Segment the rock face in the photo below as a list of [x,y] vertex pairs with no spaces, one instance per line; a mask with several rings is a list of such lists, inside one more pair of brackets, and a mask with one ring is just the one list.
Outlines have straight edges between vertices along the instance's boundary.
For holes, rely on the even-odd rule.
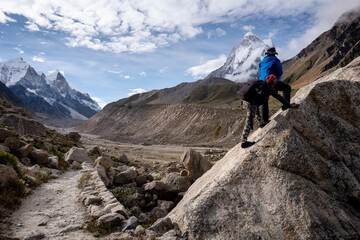
[[273,116],[269,124],[253,133],[248,140],[257,142],[254,146],[243,150],[239,144],[229,151],[223,159],[218,162],[191,186],[184,197],[168,216],[183,232],[187,232],[190,239],[360,239],[360,231],[360,102],[359,98],[360,86],[360,57],[346,67],[299,90],[292,101],[300,104],[300,108],[280,111]]
[[88,155],[85,149],[81,148],[73,147],[65,154],[65,161],[69,162],[70,164],[75,161],[81,163],[86,162],[90,162],[91,160]]

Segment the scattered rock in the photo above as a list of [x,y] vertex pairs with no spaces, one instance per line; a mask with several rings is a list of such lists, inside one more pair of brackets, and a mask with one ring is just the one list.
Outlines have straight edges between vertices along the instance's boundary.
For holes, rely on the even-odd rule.
[[5,139],[4,144],[7,147],[11,150],[16,150],[20,148],[21,144],[21,140],[19,138],[15,137],[9,137]]
[[181,161],[186,169],[188,170],[190,179],[194,181],[195,180],[200,177],[207,171],[212,167],[212,164],[208,161],[198,152],[192,149],[189,149],[189,150],[185,152],[181,158]]
[[65,155],[65,161],[66,161],[71,164],[72,162],[76,161],[80,163],[87,162],[91,162],[91,160],[87,154],[86,150],[83,148],[72,147]]
[[84,204],[85,205],[87,206],[91,204],[99,204],[103,201],[102,200],[101,198],[97,196],[92,195],[90,196],[89,196],[85,199]]
[[38,240],[43,239],[45,238],[45,234],[43,233],[37,233],[32,235],[31,235],[24,238],[24,240]]
[[37,164],[41,166],[45,166],[48,161],[48,152],[42,149],[36,149],[32,151],[29,156],[33,164]]
[[0,142],[4,142],[7,138],[11,137],[15,137],[18,135],[12,131],[2,128],[0,128]]
[[100,165],[107,171],[109,171],[112,166],[112,161],[108,158],[103,157],[99,157],[95,160],[94,164],[95,166]]
[[81,137],[81,135],[77,132],[71,132],[67,134],[67,138],[72,141],[76,142],[80,141]]
[[174,167],[170,167],[166,169],[167,173],[177,172],[181,172],[180,171],[178,168]]
[[175,203],[171,201],[162,200],[158,200],[157,202],[159,206],[160,207],[168,211],[169,212],[173,207],[174,209]]
[[104,183],[107,187],[111,185],[111,181],[109,179],[105,169],[103,166],[98,164],[98,166],[97,164],[95,168],[97,171],[99,176]]
[[0,150],[4,151],[5,152],[10,153],[10,149],[4,145],[0,144]]
[[82,164],[76,161],[73,161],[70,166],[71,168],[72,169],[77,170],[82,168]]
[[143,228],[141,225],[139,225],[135,228],[134,235],[136,236],[140,236],[144,234],[145,232],[144,226]]
[[56,156],[50,156],[48,159],[47,167],[55,169],[58,169],[58,157]]
[[131,216],[127,221],[122,228],[122,230],[123,232],[129,229],[134,229],[136,228],[138,224],[138,220],[135,216]]
[[120,224],[124,219],[125,221],[125,217],[120,214],[116,213],[111,213],[104,215],[100,217],[97,221],[100,226],[109,224],[112,225],[116,225]]
[[99,155],[100,157],[101,153],[100,148],[97,146],[93,147],[89,152],[89,155],[94,156],[95,155]]
[[119,161],[126,164],[130,162],[129,161],[126,155],[127,154],[124,154],[120,156]]
[[180,174],[178,173],[170,173],[170,174],[166,176],[163,180],[163,181],[167,186],[167,191],[170,192],[177,193],[182,192],[186,192],[189,187],[191,186],[191,182],[189,178],[188,177],[180,176]]
[[5,165],[1,164],[0,165],[0,188],[2,188],[8,186],[10,182],[18,179],[17,174],[12,167],[9,167]]
[[21,158],[19,161],[24,165],[30,167],[31,165],[31,160],[30,159],[26,157],[27,158]]
[[137,176],[135,180],[138,186],[142,186],[143,184],[147,183],[147,176],[145,175],[140,175],[138,176]]
[[160,190],[160,192],[164,191],[167,187],[167,186],[164,182],[156,180],[154,181],[153,181],[144,185],[145,192],[146,191],[155,192],[159,192]]
[[19,149],[18,152],[17,156],[20,158],[23,158],[28,156],[28,154],[29,154],[33,151],[33,147],[34,148],[32,144],[28,144],[24,146]]
[[0,124],[2,124],[10,128],[11,128],[15,129],[16,133],[20,134],[21,135],[27,135],[27,134],[35,136],[39,136],[43,137],[46,136],[46,129],[44,125],[32,119],[26,118],[25,117],[13,114],[7,114],[0,117]]
[[165,217],[168,213],[166,210],[160,207],[154,207],[148,214],[149,217],[152,218],[161,218]]
[[114,184],[116,185],[120,185],[130,183],[135,180],[136,176],[137,178],[137,171],[131,168],[125,171],[118,174],[114,177]]
[[153,231],[160,235],[162,235],[168,231],[174,228],[174,226],[170,218],[169,217],[165,217],[157,220],[152,226],[148,228],[148,230]]

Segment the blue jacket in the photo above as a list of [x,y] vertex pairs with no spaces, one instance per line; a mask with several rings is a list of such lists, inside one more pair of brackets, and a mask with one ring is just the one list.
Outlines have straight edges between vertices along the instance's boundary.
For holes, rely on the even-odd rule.
[[280,60],[275,56],[267,56],[261,61],[260,66],[260,80],[265,81],[266,77],[270,74],[274,74],[277,78],[277,81],[281,81],[280,79],[283,73],[282,65]]

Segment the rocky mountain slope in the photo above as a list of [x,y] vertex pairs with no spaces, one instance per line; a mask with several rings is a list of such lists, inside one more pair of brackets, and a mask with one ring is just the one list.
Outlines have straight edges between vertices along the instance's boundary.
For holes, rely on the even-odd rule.
[[25,106],[22,102],[11,90],[6,87],[6,85],[1,82],[0,83],[0,96],[2,96],[6,98],[9,102],[16,106],[21,107],[25,107]]
[[74,119],[85,120],[97,113],[100,109],[96,102],[92,100],[88,94],[82,93],[71,87],[61,72],[57,71],[46,76],[45,74],[36,72],[34,69],[21,58],[17,58],[4,62],[0,63],[0,81],[6,85],[26,106],[30,110],[35,113],[38,119],[48,123],[53,119]]
[[359,98],[360,86],[360,58],[357,58],[349,65],[300,89],[292,100],[300,105],[300,109],[281,111],[272,116],[271,121],[265,128],[256,130],[249,138],[257,143],[249,149],[242,149],[240,144],[231,149],[225,156],[191,186],[180,203],[169,215],[173,223],[177,224],[182,232],[187,232],[189,239],[360,239],[360,129],[360,102]]
[[132,96],[107,105],[103,110],[90,119],[80,124],[78,129],[83,132],[99,135],[105,138],[112,140],[137,143],[183,144],[214,145],[232,145],[237,142],[243,126],[243,110],[239,100],[235,94],[240,85],[224,79],[218,78],[209,78],[191,83],[183,83],[173,88],[158,90]]
[[285,62],[283,62],[284,74],[282,78],[285,82],[291,83],[295,89],[310,83],[316,79],[346,65],[359,55],[360,57],[360,6],[342,15],[337,21],[331,29],[323,33],[297,55],[291,59]]
[[209,74],[208,77],[219,77],[228,79],[237,82],[245,82],[250,79],[257,78],[259,77],[259,65],[267,49],[271,46],[273,46],[273,42],[266,43],[249,31],[244,37],[242,41],[239,46],[233,48],[226,61],[223,66]]

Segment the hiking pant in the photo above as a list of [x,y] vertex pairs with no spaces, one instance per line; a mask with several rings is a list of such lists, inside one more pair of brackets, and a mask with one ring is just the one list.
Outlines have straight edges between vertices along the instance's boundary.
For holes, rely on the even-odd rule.
[[246,142],[251,129],[253,129],[253,123],[255,115],[256,113],[257,119],[260,125],[261,121],[261,119],[259,111],[259,107],[255,104],[247,102],[246,101],[247,107],[247,111],[245,123],[244,128],[242,133],[242,137],[241,142],[244,143]]
[[[282,91],[283,93],[283,97],[290,103],[291,86],[290,86],[287,84],[280,81],[277,81],[274,87],[275,90],[278,91]],[[262,115],[264,123],[269,121],[269,113],[268,100],[265,100],[262,106]]]

